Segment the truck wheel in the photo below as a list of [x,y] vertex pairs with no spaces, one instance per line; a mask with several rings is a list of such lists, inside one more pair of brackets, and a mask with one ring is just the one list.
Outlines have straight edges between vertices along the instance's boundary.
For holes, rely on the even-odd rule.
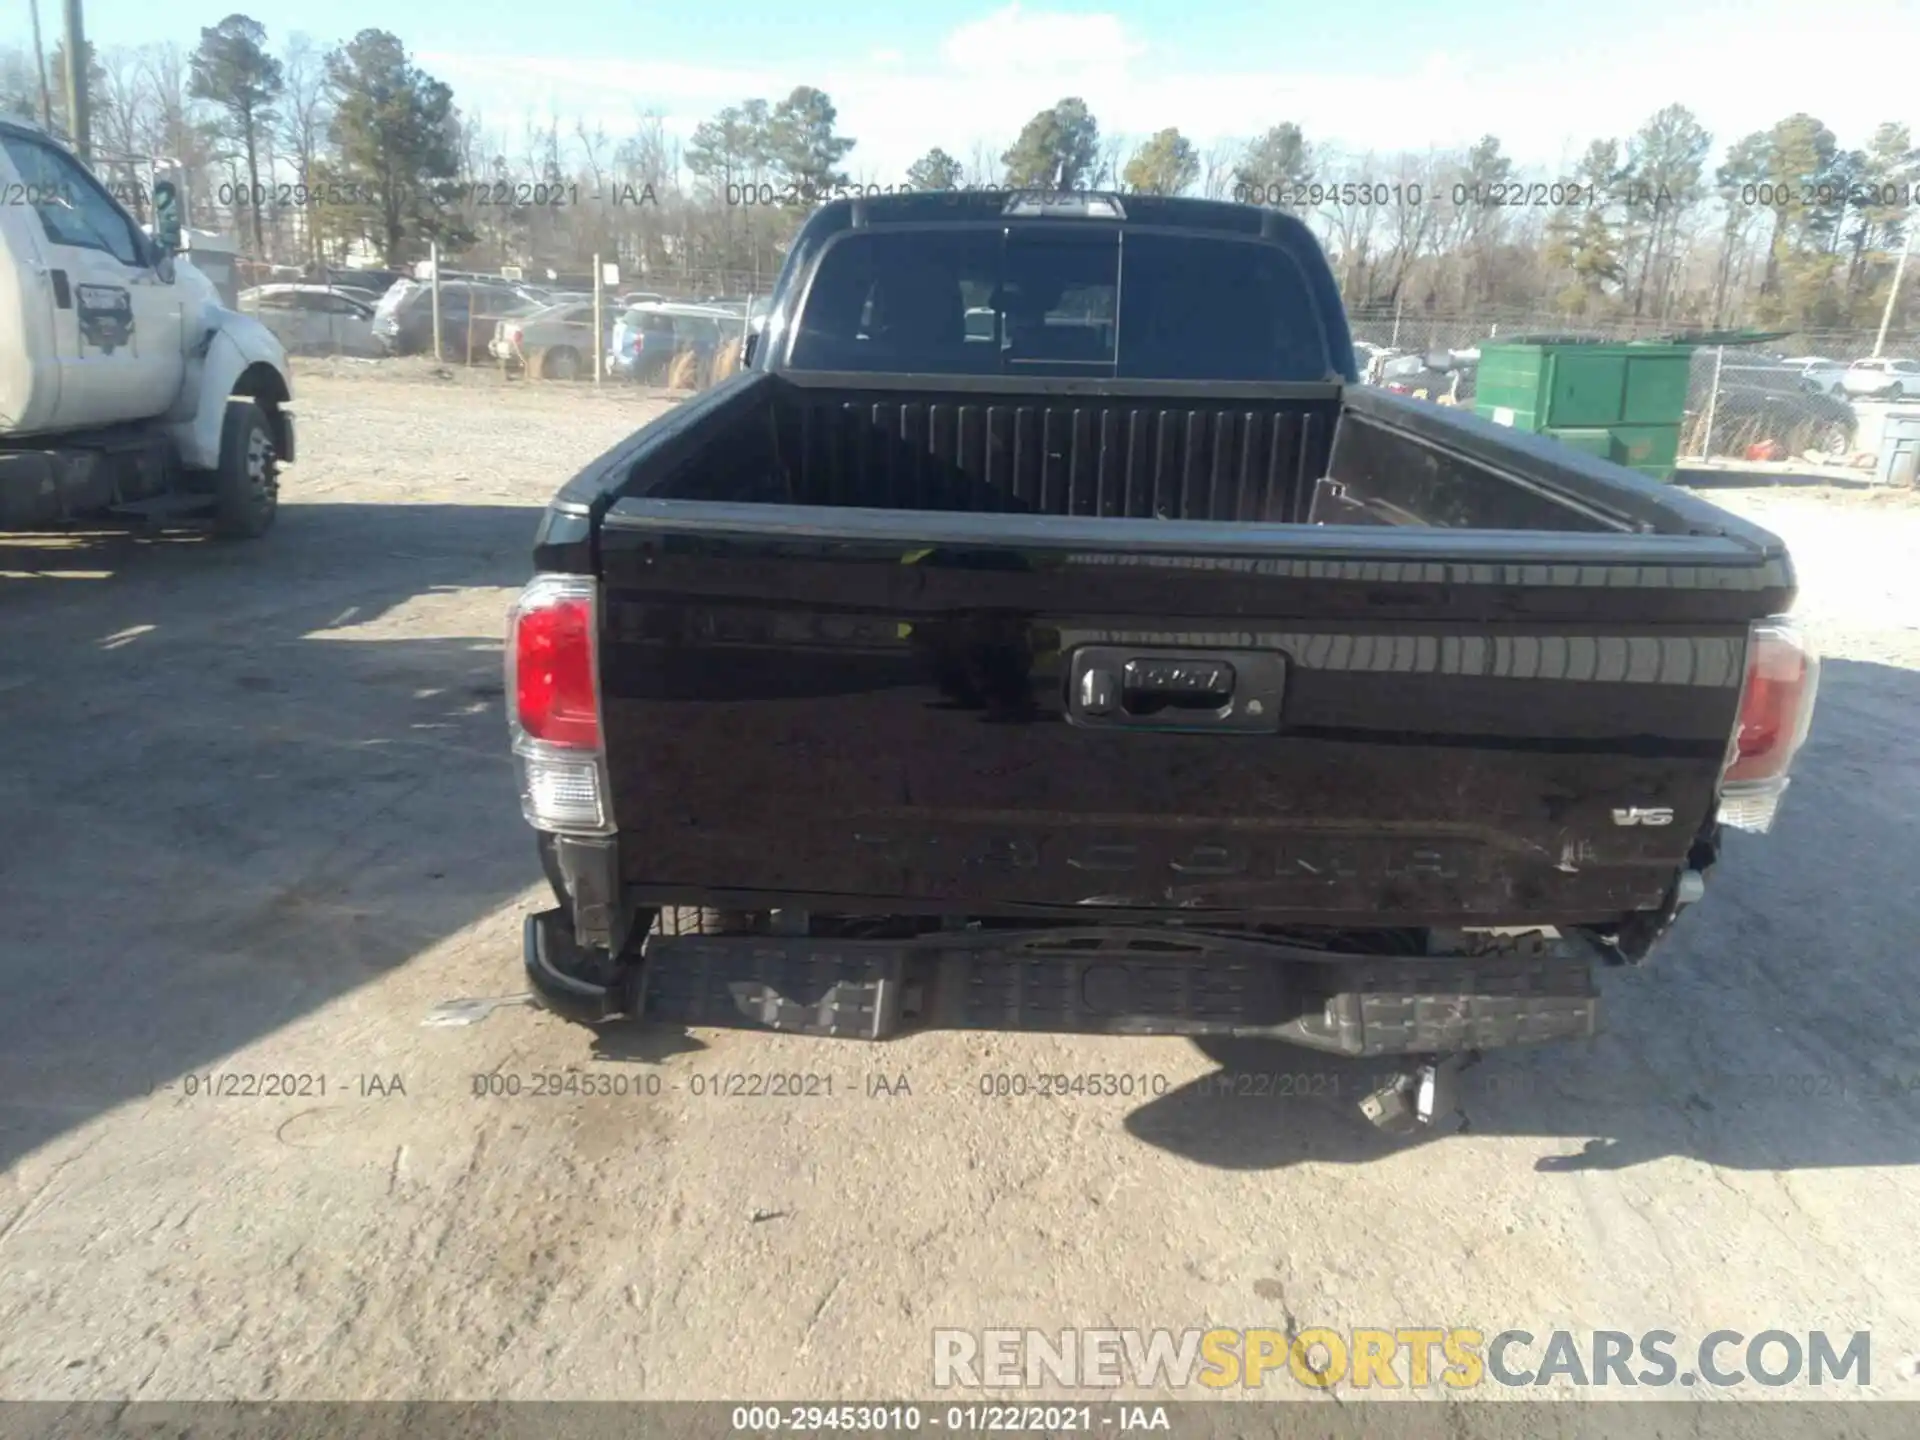
[[278,487],[278,460],[272,427],[264,409],[251,400],[229,402],[223,426],[219,465],[216,475],[214,517],[216,534],[224,538],[259,538],[271,527],[277,511]]
[[541,368],[542,378],[550,380],[571,381],[579,377],[580,358],[576,350],[569,346],[558,346],[545,351]]

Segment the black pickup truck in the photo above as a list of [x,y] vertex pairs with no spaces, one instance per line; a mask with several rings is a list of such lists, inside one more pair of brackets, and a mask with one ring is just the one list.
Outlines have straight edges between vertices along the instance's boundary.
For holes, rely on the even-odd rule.
[[1818,661],[1789,622],[1794,573],[1778,538],[1695,498],[1545,440],[1355,383],[1351,337],[1325,257],[1300,223],[1275,211],[1177,198],[974,194],[885,197],[826,205],[799,232],[743,372],[622,442],[567,484],[547,510],[508,641],[508,695],[525,805],[558,906],[527,920],[524,963],[537,995],[564,1015],[884,1038],[916,1027],[1272,1037],[1351,1055],[1411,1057],[1373,1116],[1429,1105],[1440,1067],[1487,1048],[1592,1034],[1596,964],[1636,964],[1702,890],[1726,826],[1766,829],[1811,715]]

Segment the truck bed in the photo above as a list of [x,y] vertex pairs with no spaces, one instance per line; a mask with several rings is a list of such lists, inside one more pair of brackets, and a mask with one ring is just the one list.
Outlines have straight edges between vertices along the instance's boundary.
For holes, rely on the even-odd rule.
[[[1246,923],[1395,926],[1609,923],[1661,905],[1707,827],[1740,693],[1747,624],[1790,603],[1792,575],[1777,540],[1717,510],[1546,442],[1380,393],[1349,388],[899,379],[754,373],[689,403],[582,474],[554,505],[541,539],[542,569],[597,567],[603,579],[601,696],[622,882],[642,904],[1118,919],[1199,913]],[[1144,714],[1093,715],[1078,702],[1088,665],[1146,679]],[[1266,703],[1226,724],[1177,684],[1212,683],[1223,660]],[[1671,811],[1671,823],[1623,825],[1614,811]]]
[[[1680,492],[1623,486],[1612,468],[1545,441],[1374,389],[1333,384],[1249,384],[1042,380],[755,372],[687,404],[584,471],[558,498],[570,509],[601,508],[615,496],[768,504],[1140,519],[1414,525],[1477,528],[1732,534],[1778,549],[1771,537]],[[1321,483],[1339,480],[1344,496]]]

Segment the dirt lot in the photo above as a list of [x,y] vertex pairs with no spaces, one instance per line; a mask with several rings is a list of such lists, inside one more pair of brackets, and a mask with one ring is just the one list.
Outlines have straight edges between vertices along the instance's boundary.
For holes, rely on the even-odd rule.
[[[1284,1048],[935,1035],[879,1048],[731,1034],[589,1033],[511,1004],[466,1028],[422,1025],[439,1001],[518,994],[518,919],[546,902],[506,756],[497,642],[540,506],[572,469],[663,408],[658,398],[338,371],[302,377],[302,449],[276,533],[255,546],[115,538],[0,548],[0,709],[7,737],[0,840],[0,1397],[871,1397],[928,1394],[934,1326],[1518,1326],[1533,1330],[1872,1330],[1875,1392],[1919,1396],[1920,1205],[1920,509],[1907,498],[1785,488],[1714,492],[1789,538],[1828,661],[1815,731],[1775,834],[1734,837],[1707,896],[1649,970],[1607,976],[1607,1033],[1589,1046],[1493,1058],[1465,1079],[1469,1132],[1406,1147],[1377,1138],[1351,1112],[1362,1072]],[[1155,1099],[987,1100],[983,1075],[1068,1070],[1151,1076]],[[656,1096],[474,1099],[472,1076],[566,1070],[621,1076]],[[726,1071],[829,1074],[833,1096],[796,1102],[696,1095],[694,1076]],[[1339,1097],[1225,1097],[1206,1082],[1220,1071],[1323,1076]],[[296,1077],[292,1098],[206,1097],[208,1072]],[[869,1096],[874,1075],[907,1079],[911,1094]]]

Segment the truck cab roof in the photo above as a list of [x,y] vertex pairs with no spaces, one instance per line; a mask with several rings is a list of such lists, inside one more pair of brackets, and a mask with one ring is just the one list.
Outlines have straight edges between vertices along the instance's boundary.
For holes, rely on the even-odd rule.
[[1054,191],[1002,188],[912,192],[838,199],[819,208],[807,223],[825,228],[852,226],[1038,219],[1174,227],[1186,230],[1213,230],[1225,234],[1264,235],[1291,232],[1310,240],[1312,236],[1300,220],[1283,212],[1231,202],[1182,197],[1085,190]]

